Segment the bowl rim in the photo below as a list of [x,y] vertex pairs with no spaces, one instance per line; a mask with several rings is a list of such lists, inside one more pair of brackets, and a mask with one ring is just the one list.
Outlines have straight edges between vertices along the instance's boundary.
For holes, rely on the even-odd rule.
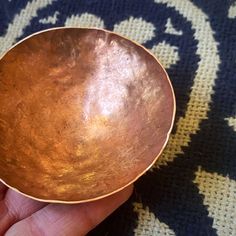
[[21,194],[26,197],[42,202],[50,203],[73,204],[83,203],[90,202],[105,198],[119,192],[135,182],[150,169],[161,155],[166,147],[172,130],[173,129],[176,113],[176,99],[172,83],[171,82],[169,76],[161,62],[158,59],[152,52],[145,47],[139,43],[127,37],[115,32],[105,29],[97,27],[90,27],[63,26],[59,27],[54,27],[38,31],[27,36],[20,40],[14,44],[0,55],[0,61],[13,49],[18,45],[22,43],[28,39],[38,35],[46,32],[51,31],[66,29],[80,29],[95,30],[102,31],[106,33],[115,35],[119,37],[127,40],[131,42],[140,48],[141,48],[154,58],[160,66],[164,73],[168,83],[170,87],[171,92],[173,101],[173,110],[171,124],[169,129],[166,135],[166,139],[159,152],[150,164],[140,173],[134,178],[126,184],[119,188],[115,190],[105,194],[95,197],[86,199],[69,201],[65,200],[47,199],[37,197],[27,194],[12,186],[7,183],[0,177],[0,181],[9,188]]

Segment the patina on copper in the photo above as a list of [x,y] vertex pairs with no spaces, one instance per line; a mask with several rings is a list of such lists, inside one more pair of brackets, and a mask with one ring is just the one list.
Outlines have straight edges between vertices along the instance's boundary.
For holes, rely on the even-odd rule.
[[106,30],[79,28],[56,28],[35,34],[20,42],[5,54],[0,61],[0,178],[4,183],[26,195],[39,200],[51,202],[83,202],[97,199],[113,193],[133,182],[147,170],[155,161],[165,145],[172,127],[175,110],[175,101],[172,87],[165,71],[158,61],[143,47],[123,37]]

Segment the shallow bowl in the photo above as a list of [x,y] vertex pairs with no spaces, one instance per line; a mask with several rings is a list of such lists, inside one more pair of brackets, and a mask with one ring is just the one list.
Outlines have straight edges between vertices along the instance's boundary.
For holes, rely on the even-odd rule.
[[76,203],[94,200],[107,196],[120,190],[132,183],[148,170],[157,159],[166,144],[173,125],[175,110],[175,102],[174,93],[168,75],[157,59],[144,47],[126,38],[107,30],[87,28],[67,28],[61,27],[40,32],[30,36],[13,46],[0,60],[0,179],[8,186],[32,198],[48,202]]

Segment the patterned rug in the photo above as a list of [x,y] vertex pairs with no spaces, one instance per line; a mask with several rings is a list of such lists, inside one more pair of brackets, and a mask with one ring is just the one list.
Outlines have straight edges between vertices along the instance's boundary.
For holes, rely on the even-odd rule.
[[0,0],[0,53],[2,53],[14,43],[31,33],[44,29],[57,26],[92,26],[106,28],[117,32],[141,43],[154,53],[167,69],[175,90],[177,101],[177,115],[174,129],[167,147],[162,155],[150,171],[136,182],[135,191],[130,200],[93,231],[89,235],[119,236],[134,235],[138,236],[167,235],[209,235],[236,236],[236,230],[236,2],[217,0],[86,0],[30,0]]

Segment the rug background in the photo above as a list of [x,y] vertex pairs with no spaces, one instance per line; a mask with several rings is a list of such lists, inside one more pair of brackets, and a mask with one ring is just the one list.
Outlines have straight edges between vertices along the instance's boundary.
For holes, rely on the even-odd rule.
[[175,90],[177,102],[177,115],[174,129],[167,147],[163,154],[151,170],[135,184],[135,191],[130,200],[93,231],[89,235],[135,235],[139,236],[164,235],[236,235],[236,83],[236,2],[223,0],[180,0],[89,0],[85,1],[77,0],[68,1],[64,0],[0,0],[0,54],[17,41],[34,32],[47,28],[66,25],[71,26],[90,26],[101,27],[118,32],[143,44],[157,56],[167,69]]

